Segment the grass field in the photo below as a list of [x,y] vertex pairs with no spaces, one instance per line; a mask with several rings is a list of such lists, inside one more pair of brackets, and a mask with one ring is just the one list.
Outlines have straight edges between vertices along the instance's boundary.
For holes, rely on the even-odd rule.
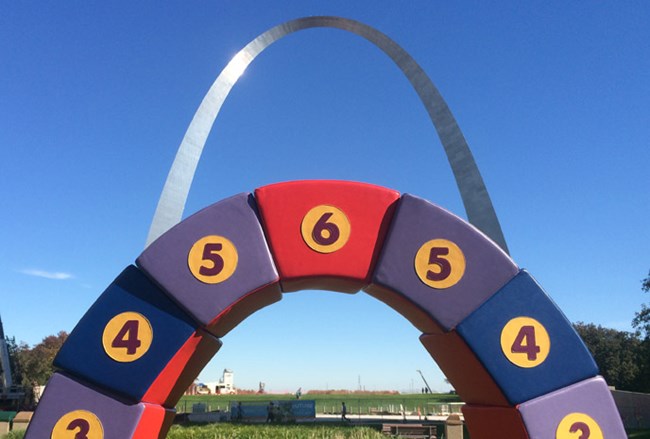
[[[251,425],[217,424],[216,425],[194,426],[173,426],[166,439],[280,439],[384,439],[387,438],[377,431],[366,427],[303,425],[280,426],[276,425]],[[629,439],[650,439],[650,430],[627,433]],[[23,439],[25,432],[17,432],[1,437],[1,439]],[[464,439],[471,439],[467,435]]]
[[[225,423],[202,425],[174,425],[167,436],[168,439],[245,439],[249,438],[270,439],[382,439],[386,437],[374,428],[333,423],[331,424],[255,425]],[[348,415],[352,420],[357,413],[364,414],[382,408],[397,407],[401,404],[408,412],[417,407],[432,407],[436,404],[441,404],[461,401],[456,395],[441,394],[425,395],[357,394],[315,395],[305,394],[302,399],[316,401],[317,413],[329,413],[333,410],[337,414],[343,400],[348,407]],[[176,408],[181,412],[191,412],[193,404],[203,403],[211,410],[227,411],[231,401],[246,403],[262,403],[270,401],[291,400],[295,396],[288,395],[253,395],[185,396]],[[628,439],[650,439],[650,430],[628,432]],[[4,436],[0,436],[0,439],[24,439],[24,432],[17,432]],[[467,434],[464,439],[472,439]]]
[[[282,426],[270,426],[266,425],[256,426],[210,425],[211,426],[191,427],[186,428],[174,426],[168,435],[168,439],[226,439],[239,438],[246,439],[250,438],[271,439],[287,439],[291,438],[302,439],[387,439],[379,431],[366,427],[324,426],[320,425]],[[650,430],[628,432],[628,439],[650,439]],[[497,435],[494,439],[508,439]],[[472,439],[466,434],[464,439]]]
[[[430,412],[438,404],[461,402],[457,395],[443,394],[332,394],[327,395],[321,394],[304,394],[302,400],[315,400],[317,413],[339,413],[342,401],[346,403],[349,415],[353,416],[357,414],[386,413],[390,411],[396,413],[400,411],[400,404],[407,413],[416,412],[419,407],[423,416],[428,408]],[[209,411],[227,411],[231,401],[244,403],[289,400],[296,399],[292,394],[278,395],[273,395],[208,395],[184,396],[176,407],[178,413],[191,412],[193,404],[200,403],[205,404]]]
[[167,436],[168,439],[229,439],[233,438],[242,439],[254,438],[265,439],[362,439],[387,439],[379,431],[366,427],[333,426],[313,425],[290,425],[286,426],[270,425],[224,425],[215,425],[184,427],[174,426]]
[[650,430],[642,430],[644,431],[640,431],[628,432],[628,438],[631,439],[650,439]]

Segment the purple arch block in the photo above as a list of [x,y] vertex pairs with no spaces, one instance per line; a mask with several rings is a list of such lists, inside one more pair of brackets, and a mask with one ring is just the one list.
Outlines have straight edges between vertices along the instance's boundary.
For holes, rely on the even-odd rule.
[[[152,243],[137,259],[138,266],[157,283],[184,309],[216,336],[221,337],[252,313],[281,299],[278,275],[257,216],[255,202],[250,194],[242,193],[216,203],[202,210],[183,221]],[[225,237],[233,243],[237,250],[238,262],[234,273],[225,281],[215,284],[203,283],[193,276],[188,265],[188,254],[196,240],[209,235],[217,235]]]
[[[477,229],[458,217],[427,201],[413,195],[405,194],[400,201],[382,250],[370,287],[366,288],[366,292],[382,300],[402,314],[423,332],[427,333],[451,330],[466,317],[480,306],[518,273],[518,267],[498,246]],[[414,259],[421,246],[432,239],[444,239],[454,242],[463,252],[466,262],[465,272],[459,282],[447,289],[434,289],[420,280],[414,268]],[[423,318],[423,312],[438,325],[432,325]]]
[[136,438],[141,439],[159,437],[164,437],[169,426],[173,411],[167,410],[160,406],[143,403],[127,403],[85,385],[59,373],[55,373],[49,381],[26,433],[25,439],[37,439],[50,438],[54,427],[59,419],[68,413],[78,410],[88,411],[94,414],[101,422],[104,433],[104,439],[123,439]]
[[572,413],[583,413],[592,418],[599,426],[605,438],[612,439],[625,439],[627,436],[610,390],[602,377],[594,377],[534,399],[520,405],[519,409],[531,438],[538,438],[555,437],[557,428],[564,417]]

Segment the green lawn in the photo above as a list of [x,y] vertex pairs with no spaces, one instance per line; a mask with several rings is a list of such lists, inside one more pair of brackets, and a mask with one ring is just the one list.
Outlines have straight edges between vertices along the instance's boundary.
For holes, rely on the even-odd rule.
[[283,439],[287,438],[304,439],[387,439],[379,431],[366,427],[333,426],[313,425],[289,425],[285,426],[273,425],[250,425],[216,424],[217,425],[196,426],[188,427],[174,426],[168,434],[168,439],[246,439],[250,438],[263,439]]
[[[419,407],[423,416],[427,408],[431,410],[434,404],[454,402],[461,402],[457,395],[441,394],[383,394],[377,395],[373,394],[321,395],[304,394],[302,400],[316,400],[316,413],[339,413],[342,401],[346,403],[349,415],[387,412],[389,411],[400,412],[400,404],[407,413],[416,412]],[[184,396],[176,407],[178,412],[191,412],[193,403],[203,403],[211,411],[227,411],[231,401],[244,403],[251,402],[257,402],[261,403],[271,401],[291,400],[295,398],[292,394],[284,395],[210,395]]]
[[[225,423],[201,426],[173,426],[166,439],[229,439],[236,438],[285,439],[289,438],[304,439],[386,439],[377,431],[370,428],[364,427],[309,425],[290,425],[286,426],[272,425],[237,425]],[[628,439],[650,439],[650,430],[628,432]],[[24,431],[2,436],[2,439],[23,439]],[[466,434],[465,439],[471,439]]]
[[650,430],[642,430],[638,431],[631,431],[633,432],[628,431],[628,438],[631,439],[650,439]]

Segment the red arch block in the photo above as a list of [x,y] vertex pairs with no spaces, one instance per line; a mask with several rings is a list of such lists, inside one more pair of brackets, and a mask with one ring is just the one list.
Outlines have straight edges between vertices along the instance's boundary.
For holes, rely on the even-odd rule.
[[[283,291],[296,291],[304,289],[325,289],[353,293],[369,283],[375,261],[393,214],[394,206],[399,197],[399,192],[364,183],[325,180],[321,181],[300,181],[275,184],[255,189],[255,195],[266,236],[278,270]],[[309,219],[305,220],[306,215],[318,206],[326,206]],[[346,241],[346,221],[349,226],[349,236]],[[339,249],[329,251],[344,243]],[[346,218],[341,220],[340,211]]]
[[420,340],[465,403],[472,405],[485,406],[496,406],[509,407],[510,405],[505,396],[487,370],[474,353],[455,330],[445,333],[424,334],[420,336]]
[[519,439],[529,439],[529,436],[520,413],[515,407],[503,407],[481,406],[468,404],[463,406],[462,410],[470,434],[472,439],[492,439],[496,438]]

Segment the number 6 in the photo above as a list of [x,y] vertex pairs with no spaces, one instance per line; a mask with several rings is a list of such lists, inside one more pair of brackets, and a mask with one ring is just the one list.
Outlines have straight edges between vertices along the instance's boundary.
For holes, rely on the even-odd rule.
[[[332,212],[325,212],[319,219],[316,223],[312,232],[312,237],[314,241],[318,244],[325,246],[334,244],[339,238],[340,234],[339,229],[336,224],[331,222],[326,222],[331,218],[333,214]],[[324,231],[328,231],[328,236],[323,236]]]

